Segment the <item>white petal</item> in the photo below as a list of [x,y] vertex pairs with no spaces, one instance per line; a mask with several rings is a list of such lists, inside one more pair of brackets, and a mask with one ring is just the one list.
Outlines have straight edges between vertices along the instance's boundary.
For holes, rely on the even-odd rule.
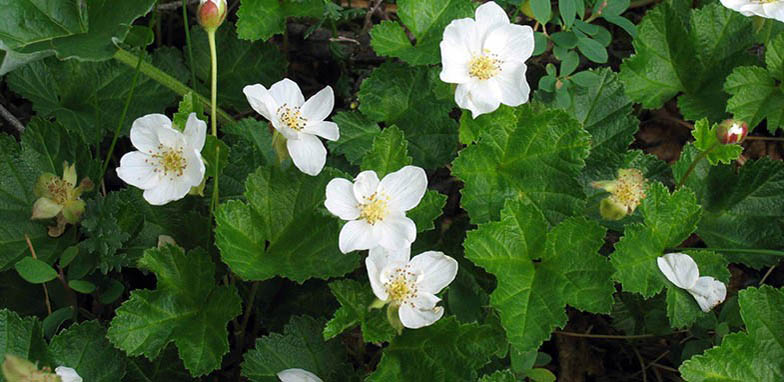
[[321,141],[315,136],[307,134],[299,134],[299,139],[291,139],[287,140],[287,149],[296,167],[306,174],[313,176],[319,175],[325,164],[327,151]]
[[339,247],[342,253],[348,253],[355,250],[369,249],[378,245],[373,235],[373,226],[372,226],[363,220],[354,220],[346,223],[342,228],[339,237]]
[[426,292],[435,294],[439,292],[453,281],[456,276],[458,269],[458,264],[456,260],[437,251],[429,251],[418,255],[413,258],[410,263],[412,271],[420,275],[417,284],[420,290]]
[[488,31],[487,37],[484,41],[483,49],[491,52],[499,57],[503,62],[512,62],[523,63],[532,55],[534,48],[534,35],[531,27],[514,24],[500,25]]
[[488,25],[488,26],[496,24],[509,24],[510,22],[509,17],[501,7],[493,1],[489,1],[480,6],[476,10],[475,17],[478,24]]
[[185,135],[180,131],[175,129],[170,126],[165,126],[157,129],[156,132],[158,136],[158,140],[162,146],[173,149],[183,148],[186,146],[186,142]]
[[452,21],[444,30],[443,39],[440,43],[441,59],[443,68],[440,77],[442,81],[450,83],[463,83],[471,79],[468,74],[468,64],[474,54],[478,54],[481,50],[481,45],[477,35],[475,22],[472,19],[466,18]]
[[171,128],[171,120],[163,114],[149,114],[135,120],[132,125],[130,132],[130,138],[134,147],[143,152],[148,153],[151,151],[157,151],[160,142],[158,134],[158,130],[164,127]]
[[303,117],[310,121],[316,122],[325,120],[332,111],[334,106],[334,96],[333,89],[329,86],[326,87],[311,97],[302,105],[301,112]]
[[[386,264],[391,263],[407,264],[410,260],[410,246],[405,247],[400,249],[390,250],[380,246],[378,246],[369,250],[369,256],[373,257],[377,259],[377,264],[383,263],[385,265],[380,267],[381,270]],[[383,262],[379,259],[384,259]]]
[[698,279],[694,286],[690,289],[688,291],[695,299],[703,312],[708,312],[713,308],[725,300],[727,291],[725,285],[721,282],[709,276],[703,276]]
[[277,103],[268,90],[260,84],[244,86],[243,92],[252,108],[266,119],[270,121],[276,118]]
[[353,185],[349,180],[341,178],[334,178],[326,185],[326,195],[325,206],[329,212],[343,220],[356,220],[359,216],[360,212],[357,207],[358,203],[354,196],[353,189]]
[[378,190],[390,198],[388,207],[394,211],[407,211],[417,206],[423,197],[427,189],[428,180],[425,172],[422,168],[415,166],[405,166],[399,170],[388,174],[382,179],[378,186]]
[[301,369],[295,368],[287,369],[277,373],[277,377],[283,382],[324,382],[319,377],[312,373],[308,371]]
[[382,220],[377,222],[373,226],[374,236],[379,239],[378,245],[382,246],[389,250],[399,250],[409,246],[416,240],[416,225],[412,220],[403,215],[389,215]]
[[184,131],[184,135],[187,143],[198,152],[201,152],[205,144],[207,125],[204,121],[200,120],[195,113],[191,113],[188,118]]
[[336,141],[340,138],[338,126],[336,123],[328,121],[314,122],[309,121],[305,127],[302,131],[309,134],[316,135],[331,141]]
[[406,304],[407,303],[413,304],[414,309],[423,310],[433,310],[441,299],[431,293],[419,291],[416,296],[416,297],[406,300]]
[[304,97],[298,85],[293,81],[287,78],[285,78],[272,85],[269,91],[272,97],[277,103],[279,106],[286,105],[289,107],[301,107],[304,103]]
[[455,94],[455,101],[459,107],[470,110],[474,119],[481,115],[495,111],[500,105],[500,93],[494,81],[487,81],[475,80],[468,83],[458,85]]
[[495,81],[500,94],[500,103],[514,107],[518,106],[528,101],[530,92],[525,76],[526,68],[525,64],[514,63],[503,69],[497,76],[489,81]]
[[442,317],[444,312],[442,307],[437,307],[431,310],[421,310],[414,308],[407,304],[400,305],[399,313],[399,317],[404,327],[415,329],[431,325],[437,321]]
[[58,375],[62,382],[83,382],[83,380],[73,368],[62,366],[58,366],[55,370],[56,375]]
[[166,177],[162,177],[160,182],[155,187],[145,190],[143,194],[144,199],[151,205],[162,205],[184,198],[188,193],[190,191],[191,185],[186,182],[180,181]]
[[699,276],[698,266],[690,256],[682,253],[671,253],[657,258],[657,263],[660,270],[669,281],[679,288],[688,289],[692,288],[696,283]]
[[377,247],[370,249],[368,257],[365,258],[365,263],[368,276],[374,294],[379,300],[386,301],[388,298],[388,294],[380,278],[381,271],[385,268],[389,259],[385,253],[382,253],[376,249],[382,247]]
[[147,154],[138,151],[134,151],[124,154],[120,161],[120,166],[116,170],[118,177],[126,183],[141,189],[148,189],[156,186],[159,182],[159,175],[155,172],[156,166],[152,164],[158,162]]
[[366,203],[371,196],[377,192],[379,183],[379,180],[375,171],[369,170],[360,173],[355,177],[353,189],[354,195],[358,202],[362,203]]
[[193,150],[189,152],[185,152],[184,156],[186,160],[186,167],[179,181],[183,182],[193,187],[199,186],[204,178],[206,170],[206,167],[200,153]]

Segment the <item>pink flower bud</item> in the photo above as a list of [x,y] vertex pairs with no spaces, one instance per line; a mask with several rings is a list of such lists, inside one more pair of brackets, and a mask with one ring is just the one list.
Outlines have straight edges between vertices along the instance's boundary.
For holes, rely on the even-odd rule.
[[718,140],[723,144],[737,144],[742,142],[745,138],[748,132],[748,126],[746,122],[738,120],[729,119],[720,123],[716,131]]
[[200,25],[206,29],[213,29],[219,27],[225,19],[227,12],[227,4],[226,0],[201,0],[200,4],[197,10],[197,19]]

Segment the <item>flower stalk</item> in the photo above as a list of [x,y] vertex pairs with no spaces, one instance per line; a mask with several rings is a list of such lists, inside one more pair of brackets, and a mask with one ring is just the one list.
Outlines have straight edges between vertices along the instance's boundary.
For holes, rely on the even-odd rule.
[[685,183],[688,178],[695,169],[698,163],[708,156],[708,154],[722,143],[718,142],[711,146],[706,150],[702,152],[694,159],[690,165],[687,170],[681,178],[676,187],[676,190],[681,188]]

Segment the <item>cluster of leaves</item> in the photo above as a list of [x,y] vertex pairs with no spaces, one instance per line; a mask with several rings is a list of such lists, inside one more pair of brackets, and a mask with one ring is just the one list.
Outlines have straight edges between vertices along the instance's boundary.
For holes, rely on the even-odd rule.
[[[611,315],[614,327],[629,334],[673,334],[673,330],[707,326],[716,334],[679,368],[687,381],[783,379],[784,290],[769,287],[734,289],[719,314],[702,312],[689,293],[672,285],[659,271],[655,260],[693,236],[706,246],[687,250],[704,274],[729,284],[729,263],[755,269],[776,264],[779,257],[754,253],[780,250],[784,239],[784,163],[767,158],[738,164],[742,146],[718,144],[715,124],[731,114],[776,133],[781,125],[784,36],[777,27],[753,28],[751,20],[714,2],[693,10],[691,0],[669,0],[654,6],[636,26],[625,17],[630,1],[559,0],[556,12],[550,0],[506,1],[514,22],[527,15],[538,24],[532,68],[542,69],[531,103],[476,117],[456,111],[452,88],[439,80],[440,43],[444,28],[454,19],[473,16],[477,3],[467,0],[397,0],[397,16],[369,29],[371,49],[386,61],[363,74],[354,94],[357,104],[330,117],[340,126],[340,139],[329,143],[330,160],[319,176],[307,176],[277,157],[269,124],[249,118],[221,123],[221,139],[210,137],[204,152],[210,174],[220,173],[220,200],[212,215],[210,181],[204,192],[161,207],[146,205],[139,190],[120,186],[105,154],[138,116],[175,110],[174,123],[180,126],[191,111],[206,120],[202,102],[210,81],[208,37],[198,26],[190,29],[193,55],[172,45],[151,49],[137,18],[151,13],[154,0],[115,2],[96,0],[37,7],[34,2],[14,2],[0,18],[0,74],[10,90],[30,102],[35,113],[18,139],[0,132],[0,270],[4,279],[0,294],[6,302],[0,314],[0,350],[52,367],[68,365],[89,381],[190,381],[199,376],[242,376],[252,381],[272,381],[280,370],[302,367],[328,381],[475,381],[554,380],[538,349],[569,321],[569,310]],[[331,179],[373,169],[381,177],[410,163],[428,170],[432,182],[420,205],[408,213],[420,231],[413,250],[441,250],[460,261],[460,273],[444,295],[447,314],[430,327],[397,333],[381,310],[369,308],[375,299],[362,267],[364,253],[340,254],[337,241],[341,223],[324,209],[324,188]],[[241,89],[252,82],[268,86],[288,73],[288,58],[270,38],[286,32],[289,18],[311,19],[313,27],[351,25],[360,12],[321,0],[242,0],[232,21],[218,29],[219,107],[238,117],[250,111]],[[76,163],[77,173],[103,186],[86,198],[85,218],[56,239],[47,235],[46,223],[30,221],[34,183],[41,172],[60,173],[63,162]],[[675,97],[684,119],[695,121],[692,137],[673,166],[631,147],[640,124],[633,104],[656,110]],[[590,184],[614,178],[621,168],[638,168],[648,180],[645,199],[634,213],[617,222],[605,221],[597,212],[602,193]],[[619,72],[589,65],[612,62],[607,50],[614,38],[633,38],[634,55],[623,60]],[[355,76],[343,55],[331,50],[347,78]],[[754,44],[765,44],[764,60],[750,53]],[[32,19],[34,27],[10,21]],[[117,150],[130,147],[122,137]],[[223,156],[214,164],[216,146]]]

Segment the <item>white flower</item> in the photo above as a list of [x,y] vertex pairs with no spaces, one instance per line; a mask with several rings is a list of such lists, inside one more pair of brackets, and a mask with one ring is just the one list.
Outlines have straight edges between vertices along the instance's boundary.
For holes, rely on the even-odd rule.
[[326,188],[325,206],[331,213],[348,222],[342,228],[339,238],[339,247],[344,254],[356,250],[369,249],[379,246],[392,250],[406,248],[416,239],[416,224],[404,214],[418,205],[427,189],[427,177],[423,169],[415,166],[406,166],[399,170],[388,174],[380,181],[374,171],[364,171],[357,175],[354,183],[346,179],[336,178],[330,181]]
[[62,382],[83,382],[83,380],[77,373],[74,369],[68,367],[60,366],[55,369],[55,373],[59,376]]
[[435,295],[453,281],[458,271],[458,265],[457,261],[441,252],[429,251],[420,254],[409,260],[410,256],[410,249],[406,248],[401,250],[389,251],[381,247],[370,249],[369,255],[366,259],[366,266],[372,289],[378,299],[399,307],[398,313],[401,322],[405,327],[413,329],[424,327],[432,324],[441,318],[444,312],[442,307],[436,305],[441,299]]
[[284,370],[277,374],[278,378],[283,382],[322,382],[322,379],[310,372],[302,369],[296,368]]
[[698,267],[696,263],[689,255],[678,253],[671,253],[657,258],[658,267],[668,280],[678,287],[687,290],[695,299],[703,312],[709,312],[711,309],[724,301],[726,297],[726,286],[721,282],[709,276],[700,277]]
[[534,47],[533,31],[530,27],[510,23],[508,16],[500,6],[491,1],[479,6],[476,11],[476,19],[466,18],[453,20],[446,28],[440,45],[443,69],[440,74],[441,81],[457,84],[455,100],[459,107],[471,110],[473,118],[496,110],[501,103],[511,106],[517,106],[528,101],[530,90],[525,77],[526,67],[525,62],[532,54]]
[[195,113],[190,113],[183,133],[173,128],[171,120],[163,114],[149,114],[134,121],[131,128],[130,137],[132,143],[139,151],[128,152],[121,158],[120,165],[116,170],[119,177],[127,183],[144,190],[143,196],[151,205],[161,205],[183,198],[192,188],[200,185],[205,175],[205,165],[200,154],[205,142],[207,124],[198,119]]
[[299,86],[294,82],[288,79],[284,79],[271,86],[269,90],[259,84],[246,86],[243,91],[252,108],[272,123],[273,127],[287,139],[286,146],[295,166],[306,174],[314,176],[320,173],[326,161],[326,149],[317,136],[333,141],[339,140],[339,131],[337,123],[325,121],[334,108],[334,96],[332,88],[327,86],[309,99],[305,101]]
[[784,1],[780,0],[721,0],[722,5],[726,7],[741,13],[745,16],[759,16],[761,17],[775,19],[779,21],[784,21]]

